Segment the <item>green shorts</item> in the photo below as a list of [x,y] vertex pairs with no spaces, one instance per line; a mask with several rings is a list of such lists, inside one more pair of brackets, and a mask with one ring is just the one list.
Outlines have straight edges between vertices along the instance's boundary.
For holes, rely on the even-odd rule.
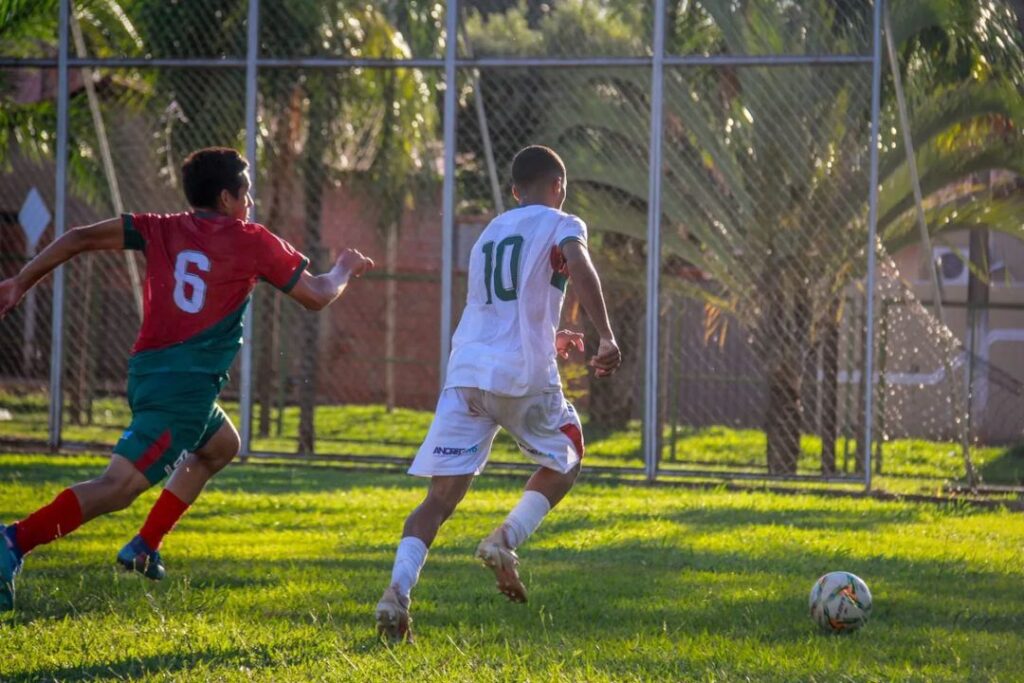
[[142,375],[129,375],[127,395],[132,414],[132,421],[112,451],[126,458],[153,484],[170,474],[189,452],[193,452],[205,445],[228,418],[215,400],[227,379],[227,375],[212,375],[197,373],[157,373]]

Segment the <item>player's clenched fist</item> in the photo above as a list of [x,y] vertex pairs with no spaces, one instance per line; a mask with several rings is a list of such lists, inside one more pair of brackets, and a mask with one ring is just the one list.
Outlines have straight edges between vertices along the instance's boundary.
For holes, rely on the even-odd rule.
[[374,261],[370,258],[365,256],[356,249],[344,248],[336,261],[337,265],[348,272],[352,277],[359,277],[369,270],[375,267]]
[[597,354],[590,359],[589,365],[595,368],[597,377],[607,377],[614,373],[619,367],[622,361],[621,351],[613,338],[601,338]]
[[0,318],[2,318],[18,304],[25,293],[24,288],[20,287],[14,277],[0,282]]

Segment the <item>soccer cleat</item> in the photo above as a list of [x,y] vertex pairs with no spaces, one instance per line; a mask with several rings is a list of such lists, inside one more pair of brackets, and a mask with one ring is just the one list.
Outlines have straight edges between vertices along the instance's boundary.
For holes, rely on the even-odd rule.
[[384,592],[376,607],[377,632],[379,636],[385,637],[392,642],[413,642],[413,636],[409,611],[410,599],[401,595],[395,585],[391,585]]
[[137,536],[118,552],[116,559],[117,564],[126,571],[132,571],[137,572],[150,579],[156,581],[163,580],[167,574],[159,552],[151,550],[141,537]]
[[15,591],[14,579],[22,567],[22,560],[10,546],[7,538],[5,525],[0,524],[0,612],[9,611],[14,609]]
[[482,561],[484,565],[492,570],[497,580],[497,589],[511,601],[523,603],[527,601],[526,589],[520,578],[517,570],[519,559],[515,552],[507,546],[503,531],[503,527],[499,527],[480,543],[476,551],[476,557]]

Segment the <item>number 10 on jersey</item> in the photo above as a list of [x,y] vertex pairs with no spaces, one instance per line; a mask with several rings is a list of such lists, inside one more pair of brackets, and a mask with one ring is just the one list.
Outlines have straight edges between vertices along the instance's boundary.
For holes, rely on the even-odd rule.
[[[486,304],[493,304],[492,294],[502,301],[511,301],[517,298],[519,271],[519,263],[524,240],[522,236],[513,235],[503,239],[496,244],[492,241],[482,244],[482,250],[484,254],[484,277],[487,296]],[[508,286],[506,286],[506,270],[508,274]]]

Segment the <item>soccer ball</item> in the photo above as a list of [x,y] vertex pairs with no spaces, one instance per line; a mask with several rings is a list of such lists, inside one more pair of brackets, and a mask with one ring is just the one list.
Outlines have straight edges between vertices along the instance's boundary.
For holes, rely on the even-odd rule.
[[811,589],[809,602],[811,618],[821,627],[832,632],[844,632],[856,630],[863,626],[868,619],[872,606],[872,596],[866,584],[858,577],[852,573],[839,571],[826,574],[818,579]]

